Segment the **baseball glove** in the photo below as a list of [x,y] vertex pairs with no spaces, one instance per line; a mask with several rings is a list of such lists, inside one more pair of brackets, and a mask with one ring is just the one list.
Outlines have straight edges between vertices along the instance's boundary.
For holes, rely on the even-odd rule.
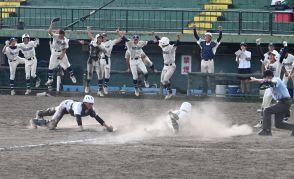
[[59,17],[55,18],[50,22],[52,23],[60,21],[61,18]]

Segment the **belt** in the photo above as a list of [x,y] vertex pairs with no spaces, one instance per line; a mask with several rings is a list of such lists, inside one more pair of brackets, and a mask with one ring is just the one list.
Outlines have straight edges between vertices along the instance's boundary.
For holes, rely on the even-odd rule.
[[163,64],[166,66],[172,66],[174,64],[172,63],[170,64]]
[[138,57],[134,58],[131,58],[131,60],[138,60],[140,58]]
[[18,61],[16,59],[9,59],[9,63],[10,62]]
[[291,102],[291,98],[283,98],[281,99],[276,100],[279,102]]
[[28,61],[33,60],[36,58],[32,57],[27,59]]
[[63,52],[60,50],[53,50],[56,52]]
[[205,61],[210,61],[214,59],[201,59]]

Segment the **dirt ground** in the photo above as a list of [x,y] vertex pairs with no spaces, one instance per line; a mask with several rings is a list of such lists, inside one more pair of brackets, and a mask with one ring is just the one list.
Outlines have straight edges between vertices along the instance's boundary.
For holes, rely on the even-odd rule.
[[[208,119],[204,122],[196,115],[193,122],[196,126],[195,131],[185,132],[175,135],[170,132],[163,132],[156,128],[160,116],[164,117],[170,109],[174,109],[181,104],[181,100],[171,101],[144,99],[134,99],[96,98],[95,108],[100,116],[107,122],[118,128],[117,132],[109,133],[97,124],[94,119],[88,118],[84,120],[86,131],[78,132],[75,120],[67,116],[56,131],[49,131],[44,128],[32,129],[28,127],[29,119],[33,118],[36,110],[54,106],[66,98],[55,97],[14,96],[0,95],[0,115],[0,178],[118,178],[248,178],[294,178],[294,138],[290,136],[290,131],[273,129],[273,137],[262,137],[257,135],[257,130],[249,127],[255,125],[260,116],[255,112],[260,103],[252,103],[222,102],[205,101],[201,102],[197,101],[191,102],[198,115],[215,116],[213,120]],[[233,132],[232,124],[248,124],[249,133],[238,135],[242,127],[238,128]],[[148,132],[148,126],[152,129]],[[229,135],[221,135],[225,133]]]

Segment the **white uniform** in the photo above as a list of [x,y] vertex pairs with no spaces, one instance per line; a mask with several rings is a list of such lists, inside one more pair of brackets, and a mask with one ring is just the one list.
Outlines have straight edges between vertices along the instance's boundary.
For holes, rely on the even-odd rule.
[[170,129],[174,132],[178,132],[179,128],[179,124],[189,124],[189,121],[191,117],[191,111],[192,105],[188,102],[183,102],[178,110],[173,111],[169,113],[170,117],[170,120],[167,121],[167,124]]
[[30,77],[31,75],[33,79],[34,77],[35,79],[36,75],[37,61],[36,56],[35,49],[39,44],[39,40],[35,40],[37,41],[29,41],[28,44],[21,43],[16,45],[20,48],[20,49],[24,55],[25,59],[25,67],[26,79],[30,79]]
[[137,80],[138,78],[138,69],[143,72],[144,75],[148,74],[148,72],[144,63],[143,62],[141,57],[142,53],[142,48],[147,45],[148,42],[146,41],[139,41],[138,44],[134,44],[134,42],[133,41],[129,41],[125,43],[130,53],[130,65],[131,71],[133,78],[133,80]]
[[70,64],[68,60],[67,54],[66,53],[62,59],[59,59],[59,57],[62,53],[62,50],[70,48],[69,47],[69,38],[68,40],[65,36],[64,39],[59,39],[59,34],[53,34],[52,38],[53,38],[51,54],[49,65],[49,70],[53,70],[54,69],[59,65],[65,70],[69,67],[70,67]]
[[[153,64],[153,63],[150,59],[145,53],[142,48],[141,51],[142,49],[141,54],[141,56],[142,60],[146,67],[152,68]],[[125,59],[130,59],[130,52],[128,49],[125,54]]]
[[105,42],[100,43],[104,46],[104,47],[106,51],[105,54],[108,58],[108,64],[105,58],[101,58],[100,63],[102,71],[103,69],[102,73],[104,74],[105,79],[109,79],[110,78],[111,62],[111,55],[113,48],[113,47],[116,43],[119,40],[109,40]]
[[[4,53],[7,57],[8,58],[8,62],[10,70],[10,80],[14,80],[15,78],[16,69],[19,64],[25,64],[25,59],[20,57],[19,58],[19,53],[20,49],[17,45],[15,48],[15,49],[10,48],[10,46],[7,46],[4,51]],[[10,84],[13,86],[11,86],[13,89],[14,84]]]
[[164,66],[161,75],[161,82],[164,86],[165,85],[170,83],[170,79],[173,74],[174,73],[176,68],[175,61],[176,49],[177,47],[169,44],[168,46],[163,47],[160,45],[159,45],[162,49],[164,62]]
[[[282,64],[285,68],[285,69],[288,73],[289,74],[290,74],[293,68],[294,64],[294,57],[293,55],[288,53],[288,54],[287,58],[284,59],[282,63]],[[284,73],[283,79],[283,83],[287,86],[288,81],[288,77],[284,76],[286,75]],[[292,77],[292,81],[294,85],[294,80]]]

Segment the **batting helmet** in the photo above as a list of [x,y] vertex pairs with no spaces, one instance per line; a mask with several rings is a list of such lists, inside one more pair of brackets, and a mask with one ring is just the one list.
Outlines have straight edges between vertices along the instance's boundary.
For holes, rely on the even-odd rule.
[[160,45],[165,46],[169,44],[170,40],[166,37],[162,37],[159,41]]
[[191,103],[187,102],[183,102],[180,108],[181,111],[190,112],[192,107]]
[[30,38],[29,34],[23,34],[22,37],[22,41],[24,41],[24,38]]
[[84,103],[89,103],[94,104],[94,97],[93,97],[90,95],[85,95],[84,99],[83,100]]

